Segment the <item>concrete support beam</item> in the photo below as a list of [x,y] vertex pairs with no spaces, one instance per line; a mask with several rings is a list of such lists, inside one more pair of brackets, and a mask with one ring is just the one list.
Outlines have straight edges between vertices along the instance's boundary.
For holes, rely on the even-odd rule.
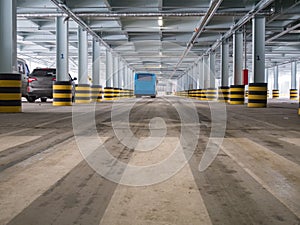
[[226,87],[230,86],[229,85],[229,45],[228,41],[224,41],[222,44],[221,49],[221,86]]
[[118,56],[114,56],[113,59],[113,86],[114,88],[118,88],[118,74],[119,64],[119,60]]
[[93,54],[92,71],[92,81],[93,85],[100,85],[100,63],[101,47],[99,42],[94,38],[93,41]]
[[203,89],[204,87],[204,81],[203,66],[203,60],[200,60],[198,65],[199,77],[199,85],[198,85],[200,89]]
[[209,88],[210,84],[209,69],[210,68],[209,65],[209,57],[208,55],[204,55],[203,58],[203,68],[204,84],[204,89],[205,89]]
[[233,36],[233,69],[234,81],[234,85],[242,85],[243,83],[243,35],[242,31],[236,31]]
[[68,20],[65,20],[65,17],[57,17],[56,20],[56,70],[57,68],[56,75],[56,80],[59,81],[69,81],[69,75],[68,77],[69,67],[68,63],[69,59],[69,47],[68,49],[69,43],[69,31]]
[[297,65],[296,61],[295,61],[291,63],[291,89],[297,89],[297,81],[296,77],[297,71]]
[[274,90],[279,90],[278,80],[279,76],[279,69],[277,64],[274,68]]
[[16,64],[17,54],[17,44],[16,39],[17,41],[16,32],[16,0],[0,0],[0,73],[9,73],[18,72],[17,63]]
[[264,76],[265,68],[265,17],[262,17],[258,16],[254,18],[253,19],[252,31],[253,37],[252,55],[253,69],[252,69],[254,76],[254,83],[265,83],[265,74]]
[[113,62],[112,53],[108,50],[106,50],[106,87],[112,87],[112,82],[113,66]]
[[209,88],[215,88],[215,70],[216,72],[215,63],[215,53],[213,52],[212,51],[209,55]]
[[118,86],[119,88],[123,88],[123,61],[119,59],[118,75]]
[[78,83],[81,84],[88,84],[88,36],[87,31],[83,30],[80,26],[78,30],[79,42],[79,59],[78,74],[79,78]]

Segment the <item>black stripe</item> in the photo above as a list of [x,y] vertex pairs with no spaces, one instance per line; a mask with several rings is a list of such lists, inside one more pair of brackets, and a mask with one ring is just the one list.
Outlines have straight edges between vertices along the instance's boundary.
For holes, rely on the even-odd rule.
[[53,93],[58,94],[71,94],[72,92],[72,90],[59,90],[53,89]]
[[77,97],[74,99],[79,100],[90,100],[92,98],[88,97]]
[[249,87],[267,87],[267,83],[251,83],[250,82]]
[[19,100],[0,100],[0,106],[21,106],[21,99]]
[[19,80],[20,82],[21,78],[21,75],[19,74],[0,74],[0,80]]
[[231,85],[230,88],[243,88],[244,90],[244,85]]
[[267,102],[267,100],[262,100],[256,99],[252,100],[254,99],[250,99],[249,98],[248,103],[253,103],[266,104]]
[[72,100],[72,98],[54,98],[53,101],[56,102],[71,102]]
[[267,95],[267,91],[249,91],[249,95]]
[[0,87],[0,93],[17,93],[17,94],[21,93],[21,88],[19,87]]
[[244,92],[242,91],[230,91],[230,94],[240,95],[244,95]]
[[244,98],[229,98],[231,102],[232,101],[244,101]]

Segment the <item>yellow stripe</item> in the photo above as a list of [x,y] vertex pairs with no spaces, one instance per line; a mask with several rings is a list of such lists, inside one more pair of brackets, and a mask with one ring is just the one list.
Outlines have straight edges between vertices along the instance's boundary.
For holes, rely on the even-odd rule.
[[78,91],[89,91],[92,89],[89,87],[76,87],[75,90]]
[[266,100],[267,98],[267,96],[265,95],[250,95],[248,96],[249,100]]
[[0,92],[0,100],[21,100],[21,92],[20,94],[18,93],[7,93],[1,94]]
[[231,100],[229,101],[230,105],[242,105],[245,103],[242,101],[233,101]]
[[229,94],[230,98],[244,98],[244,95],[243,94],[239,95],[235,94],[230,94],[230,96]]
[[0,87],[21,87],[21,81],[11,80],[0,80]]
[[72,86],[70,85],[53,85],[53,89],[56,90],[72,90]]
[[244,92],[244,89],[242,88],[230,88],[230,91],[239,92]]
[[82,104],[86,104],[92,102],[89,100],[75,100],[75,103]]
[[52,105],[55,106],[72,106],[72,102],[64,102],[54,101]]
[[267,89],[266,87],[255,87],[249,86],[249,91],[260,91],[264,92],[268,90]]
[[262,108],[266,107],[266,103],[248,103],[248,107],[249,107],[252,108],[250,107],[255,108]]
[[9,112],[13,113],[17,113],[22,112],[22,107],[20,106],[0,106],[0,113],[11,113]]
[[91,95],[90,94],[80,93],[76,93],[76,97],[90,97]]
[[72,98],[72,94],[65,94],[57,93],[53,93],[53,98]]

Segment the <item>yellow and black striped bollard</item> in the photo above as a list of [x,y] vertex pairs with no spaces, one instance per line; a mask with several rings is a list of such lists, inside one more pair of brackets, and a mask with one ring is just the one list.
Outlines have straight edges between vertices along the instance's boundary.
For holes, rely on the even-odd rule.
[[75,97],[75,103],[82,104],[87,104],[91,102],[91,88],[89,84],[79,84],[76,86]]
[[213,101],[217,100],[217,89],[215,88],[208,88],[206,92],[206,97],[208,101]]
[[21,75],[19,74],[0,74],[0,112],[3,113],[17,113],[22,112],[22,108],[21,99],[22,95],[21,92]]
[[[91,102],[99,102],[99,98],[102,99],[102,86],[100,85],[92,85],[91,88]],[[100,99],[100,102],[102,101]],[[101,93],[101,97],[100,95]]]
[[72,83],[69,81],[57,81],[53,83],[53,106],[71,106],[72,104]]
[[110,101],[114,99],[114,89],[111,87],[105,87],[104,90],[104,94],[103,96],[105,101]]
[[290,100],[297,100],[298,98],[298,96],[297,89],[290,89]]
[[227,86],[221,86],[220,88],[219,86],[218,100],[219,102],[223,102],[225,103],[229,102],[229,94],[230,88]]
[[278,99],[279,97],[279,90],[274,90],[276,89],[272,90],[272,98],[274,99]]
[[267,83],[250,83],[249,86],[248,108],[265,108],[267,105]]
[[245,86],[243,85],[231,85],[230,88],[229,101],[230,105],[243,105],[245,100],[244,93]]

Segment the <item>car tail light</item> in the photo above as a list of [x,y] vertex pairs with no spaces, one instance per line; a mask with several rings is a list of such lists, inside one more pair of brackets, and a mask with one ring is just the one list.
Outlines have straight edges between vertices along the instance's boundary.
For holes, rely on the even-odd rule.
[[37,78],[28,78],[28,82],[30,83],[34,81],[37,81]]
[[52,77],[52,81],[56,81],[56,80],[55,76],[53,79]]

